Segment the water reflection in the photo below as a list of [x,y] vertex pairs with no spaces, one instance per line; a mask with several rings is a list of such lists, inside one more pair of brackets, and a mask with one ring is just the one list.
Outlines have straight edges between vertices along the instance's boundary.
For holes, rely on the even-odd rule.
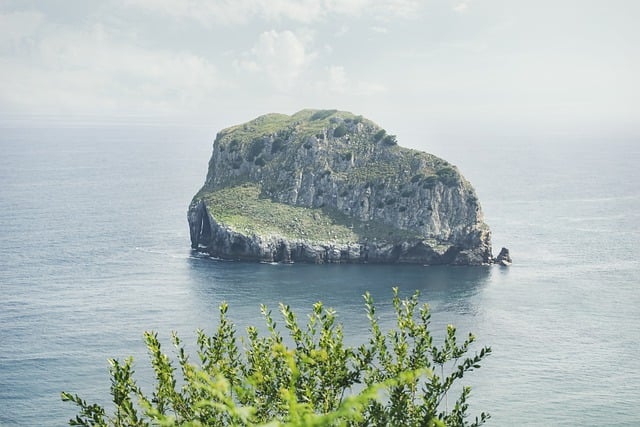
[[229,304],[231,318],[242,328],[260,323],[259,305],[264,303],[275,312],[280,302],[290,305],[298,314],[300,319],[310,312],[313,302],[321,301],[327,306],[335,309],[344,325],[346,334],[360,335],[366,333],[368,327],[362,296],[367,290],[373,295],[382,324],[393,323],[393,315],[391,299],[393,286],[398,286],[401,296],[411,296],[416,289],[420,291],[420,301],[429,303],[434,317],[441,317],[444,324],[454,322],[461,316],[475,316],[479,309],[476,297],[486,285],[490,277],[492,268],[484,267],[355,265],[262,264],[218,261],[207,258],[193,257],[188,259],[190,278],[189,283],[199,302],[210,310],[226,300]]

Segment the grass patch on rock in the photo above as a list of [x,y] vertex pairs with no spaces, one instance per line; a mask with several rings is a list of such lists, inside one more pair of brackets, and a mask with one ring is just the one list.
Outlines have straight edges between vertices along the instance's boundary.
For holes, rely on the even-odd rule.
[[261,195],[260,187],[256,184],[245,183],[237,186],[223,188],[201,194],[196,197],[204,199],[210,212],[217,222],[245,235],[274,236],[281,236],[291,240],[298,239],[321,243],[352,243],[375,240],[381,242],[394,243],[411,239],[421,239],[422,237],[411,231],[398,229],[375,221],[361,221],[334,209],[326,208],[309,208],[279,203]]

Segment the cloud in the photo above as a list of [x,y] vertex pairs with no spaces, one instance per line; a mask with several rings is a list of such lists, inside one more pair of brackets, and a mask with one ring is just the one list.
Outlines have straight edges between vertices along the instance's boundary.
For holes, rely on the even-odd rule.
[[0,32],[0,44],[4,45],[8,43],[20,43],[31,37],[41,25],[44,21],[44,17],[41,13],[34,11],[19,11],[5,14],[0,14],[0,28],[3,28]]
[[424,1],[420,0],[392,0],[388,1],[380,1],[377,7],[385,13],[381,16],[388,16],[406,18],[414,18],[418,15],[424,4]]
[[453,5],[453,10],[458,13],[463,13],[467,12],[468,9],[471,2],[471,0],[461,0],[463,1],[458,1],[456,5],[454,7]]
[[246,23],[255,17],[270,21],[288,19],[299,22],[307,23],[317,20],[327,13],[325,2],[313,0],[246,0],[224,1],[196,0],[122,0],[124,5],[166,15],[180,19],[192,19],[206,26],[210,26],[214,23],[232,25]]
[[332,13],[346,15],[350,15],[354,16],[362,13],[366,9],[371,6],[372,0],[324,0],[324,6],[329,13]]
[[344,24],[334,33],[334,37],[339,38],[345,36],[350,30],[349,26],[348,26]]
[[345,70],[343,66],[331,66],[327,68],[328,74],[328,80],[329,86],[332,91],[339,92],[345,92],[347,85],[347,79]]
[[248,17],[252,16],[255,12],[255,0],[220,1],[200,0],[120,0],[125,7],[133,8],[164,15],[177,19],[188,19],[196,21],[204,26],[209,27],[216,23],[221,23],[229,25],[233,25],[246,22]]
[[316,84],[316,89],[319,95],[333,94],[336,95],[361,96],[365,97],[379,95],[387,92],[387,88],[381,84],[364,81],[359,79],[354,81],[349,78],[343,65],[332,65],[325,68],[325,77]]
[[411,18],[423,7],[423,1],[419,0],[246,0],[224,1],[198,0],[120,0],[125,6],[162,14],[178,19],[189,19],[194,20],[205,26],[216,24],[230,25],[245,24],[254,19],[261,19],[271,22],[279,22],[285,20],[308,24],[322,20],[329,16],[353,16],[374,15],[377,19],[387,20],[394,17]]
[[390,31],[385,27],[378,26],[374,26],[370,28],[372,29],[371,30],[377,33],[384,34],[388,33]]
[[253,48],[240,60],[235,62],[238,67],[247,71],[264,73],[276,89],[283,91],[291,89],[301,74],[317,55],[315,52],[310,52],[306,47],[303,39],[289,30],[278,32],[274,30],[262,32]]
[[327,9],[324,2],[313,0],[270,0],[266,1],[256,1],[256,11],[258,15],[270,21],[284,19],[288,19],[299,22],[305,23],[309,23],[317,20],[327,13]]
[[88,109],[100,112],[135,111],[141,112],[178,111],[182,109],[197,109],[215,90],[223,85],[215,66],[202,57],[189,53],[143,48],[132,44],[130,40],[120,40],[101,25],[96,24],[86,29],[73,29],[51,28],[40,39],[36,40],[27,60],[16,55],[0,54],[0,106],[35,111],[55,109],[59,111],[84,111]]

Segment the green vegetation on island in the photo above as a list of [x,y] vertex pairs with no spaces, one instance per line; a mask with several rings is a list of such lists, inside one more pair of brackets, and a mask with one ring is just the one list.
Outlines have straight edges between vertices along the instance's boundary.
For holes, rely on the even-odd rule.
[[273,201],[269,198],[262,196],[259,186],[248,182],[234,187],[225,187],[202,195],[213,217],[220,223],[246,235],[280,236],[292,239],[304,239],[322,242],[352,243],[375,239],[383,235],[388,242],[395,242],[408,239],[421,239],[419,235],[406,230],[395,228],[377,221],[361,221],[329,207],[317,208],[310,208],[290,205]]
[[[272,113],[261,116],[244,124],[233,126],[222,131],[219,135],[220,140],[224,142],[238,141],[238,143],[247,143],[258,137],[278,134],[282,137],[286,137],[294,133],[299,137],[320,135],[328,129],[335,129],[340,126],[346,131],[343,123],[356,124],[365,121],[361,116],[357,116],[352,113],[334,110],[315,110],[307,109],[290,116],[284,114]],[[374,124],[367,119],[366,123]],[[229,136],[233,137],[227,141]]]
[[[280,152],[286,157],[279,159],[276,169],[290,170],[293,175],[296,168],[286,147],[291,144],[304,144],[305,148],[311,148],[307,137],[319,139],[348,137],[348,143],[336,143],[331,146],[332,155],[346,162],[353,162],[352,166],[344,170],[325,169],[320,175],[331,175],[337,181],[345,184],[338,197],[348,197],[351,189],[360,185],[393,191],[399,181],[410,181],[407,185],[415,188],[404,188],[406,184],[399,184],[396,192],[402,197],[414,197],[420,188],[431,188],[439,181],[455,184],[457,173],[447,162],[432,155],[398,147],[396,137],[361,116],[336,110],[313,110],[307,109],[290,116],[282,114],[266,114],[244,124],[231,127],[220,132],[216,140],[219,151],[235,153],[231,162],[232,169],[239,169],[244,162],[267,168]],[[301,207],[269,200],[268,195],[287,190],[288,183],[284,181],[253,182],[244,175],[226,174],[216,186],[206,185],[193,199],[205,199],[212,214],[217,221],[238,231],[258,235],[273,234],[292,238],[345,243],[369,239],[378,239],[394,242],[409,238],[426,238],[414,230],[405,230],[377,221],[360,221],[335,208]],[[393,155],[377,155],[378,160],[361,163],[354,161],[364,155],[370,155],[372,150],[393,151]],[[385,208],[397,201],[397,197],[387,197],[377,203],[377,208]],[[355,132],[354,127],[359,124],[370,127],[372,132]],[[405,169],[421,171],[405,178]],[[383,144],[376,149],[375,143]]]

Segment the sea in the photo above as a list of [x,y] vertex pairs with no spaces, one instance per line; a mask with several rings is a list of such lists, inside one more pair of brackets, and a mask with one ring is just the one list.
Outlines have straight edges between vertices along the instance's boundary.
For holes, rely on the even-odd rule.
[[198,328],[213,333],[218,323],[218,307],[225,302],[241,336],[249,325],[261,326],[260,304],[266,304],[277,316],[279,303],[288,304],[303,320],[317,300],[336,310],[349,346],[367,341],[368,327],[362,295],[368,291],[374,296],[383,329],[393,327],[392,288],[397,287],[404,298],[419,290],[421,300],[431,307],[433,333],[441,338],[449,323],[456,326],[461,338],[471,331],[477,339],[473,352],[490,345],[493,353],[463,379],[472,389],[469,414],[491,413],[490,426],[640,426],[640,138],[619,133],[559,132],[512,130],[506,133],[463,133],[464,128],[421,137],[418,129],[404,139],[457,165],[476,189],[493,236],[494,254],[503,246],[509,247],[514,265],[503,267],[259,264],[216,260],[191,252],[186,215],[188,203],[204,181],[215,132],[229,123],[191,126],[149,121],[78,122],[14,120],[0,123],[0,426],[63,426],[78,413],[74,405],[60,400],[62,390],[80,395],[84,400],[110,406],[108,359],[132,356],[141,387],[151,393],[152,375],[142,333],[156,330],[168,354],[173,354],[169,337],[174,330],[193,351]]

